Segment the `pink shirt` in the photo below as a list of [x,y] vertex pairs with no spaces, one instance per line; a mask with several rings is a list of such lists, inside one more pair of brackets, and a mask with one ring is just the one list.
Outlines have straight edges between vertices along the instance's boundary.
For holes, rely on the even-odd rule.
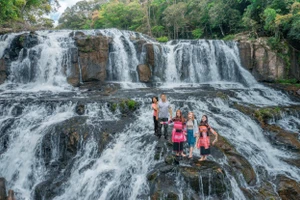
[[157,110],[154,109],[157,109],[157,105],[154,103],[152,103],[152,109],[154,110],[153,115],[153,116],[157,117]]

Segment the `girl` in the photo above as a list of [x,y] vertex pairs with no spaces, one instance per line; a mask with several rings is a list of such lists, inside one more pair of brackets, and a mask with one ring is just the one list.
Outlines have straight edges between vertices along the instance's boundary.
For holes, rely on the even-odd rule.
[[201,161],[206,160],[208,155],[210,154],[210,141],[209,132],[213,133],[216,136],[214,141],[212,143],[213,146],[218,140],[218,134],[209,126],[208,121],[208,117],[205,115],[203,115],[199,126],[199,138],[197,143],[197,147],[200,148],[200,153],[202,157],[198,160]]
[[161,124],[167,124],[174,123],[172,134],[173,150],[174,151],[176,152],[176,156],[182,155],[180,156],[185,157],[187,156],[183,153],[183,145],[186,140],[185,121],[180,110],[177,110],[176,113],[176,117],[167,122],[161,122]]
[[198,134],[198,125],[193,112],[189,112],[188,115],[188,119],[186,124],[187,132],[187,140],[189,147],[189,158],[192,158],[193,154],[193,148],[195,145],[196,141],[196,137]]
[[152,106],[151,106],[153,110],[153,114],[154,128],[154,134],[157,135],[159,122],[158,121],[158,97],[153,97],[152,100]]

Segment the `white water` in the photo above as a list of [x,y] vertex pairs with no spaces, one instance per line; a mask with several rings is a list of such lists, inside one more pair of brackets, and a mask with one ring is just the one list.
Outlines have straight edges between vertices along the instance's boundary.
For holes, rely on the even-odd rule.
[[[32,189],[36,184],[41,182],[45,177],[46,172],[41,159],[36,156],[36,152],[39,148],[39,144],[44,135],[56,124],[74,116],[74,106],[70,105],[57,105],[53,110],[45,105],[30,105],[25,107],[22,113],[19,117],[15,118],[14,117],[11,112],[12,109],[7,110],[1,114],[0,121],[2,122],[9,119],[15,119],[9,130],[9,145],[7,151],[0,155],[0,176],[4,176],[8,182],[8,188],[13,188],[18,199],[30,199]],[[1,123],[0,125],[0,126],[5,124]]]
[[[71,175],[61,188],[63,192],[54,199],[145,199],[149,192],[149,187],[146,179],[146,175],[155,163],[153,159],[155,143],[148,143],[148,138],[152,136],[152,113],[146,99],[140,99],[142,106],[137,120],[130,124],[122,132],[115,134],[113,140],[100,156],[97,152],[98,148],[95,137],[90,139],[77,154],[71,170]],[[221,41],[200,41],[173,41],[165,45],[154,43],[155,60],[157,65],[153,66],[154,80],[162,83],[161,87],[166,89],[167,93],[184,94],[192,90],[196,93],[206,92],[202,85],[208,83],[216,92],[229,90],[236,94],[229,98],[229,101],[247,104],[254,104],[262,107],[295,104],[283,93],[257,84],[252,75],[241,66],[236,43],[225,43]],[[15,119],[9,131],[10,142],[7,151],[0,155],[0,176],[4,176],[8,181],[8,187],[15,190],[19,199],[32,199],[32,193],[34,186],[45,179],[46,169],[40,158],[36,156],[40,142],[47,131],[58,123],[75,116],[73,104],[63,105],[58,104],[51,112],[42,103],[26,106],[21,116],[15,117],[11,114],[13,106],[8,108],[1,104],[0,129],[4,127],[8,119]],[[281,173],[300,182],[300,170],[282,161],[287,158],[294,158],[294,155],[272,146],[266,138],[260,126],[249,117],[230,107],[227,101],[219,99],[207,99],[203,100],[188,96],[184,100],[172,99],[174,110],[180,108],[186,111],[193,110],[199,118],[203,114],[209,114],[211,126],[232,143],[236,148],[250,163],[258,174],[258,168],[264,168],[272,178]],[[34,78],[28,80],[20,70],[31,69],[31,60],[27,56],[24,60],[20,54],[19,61],[14,62],[11,67],[12,73],[7,82],[1,87],[4,91],[0,98],[12,98],[9,94],[21,92],[25,90],[33,92],[37,95],[30,96],[20,95],[20,100],[33,99],[39,100],[39,90],[62,91],[73,89],[67,84],[61,63],[69,63],[68,48],[73,46],[73,40],[68,37],[70,31],[49,32],[40,30],[39,44],[31,49],[40,53]],[[85,31],[86,35],[100,33],[107,36],[113,37],[113,49],[110,53],[108,71],[110,80],[120,82],[124,88],[145,88],[145,85],[137,82],[136,66],[145,58],[141,55],[139,59],[136,50],[130,37],[140,37],[151,43],[151,40],[135,33],[112,29],[96,31]],[[104,123],[120,120],[120,112],[112,113],[107,106],[96,103],[90,103],[86,107],[87,125],[95,126],[94,135]],[[299,116],[287,116],[275,123],[292,131],[299,131]],[[229,176],[235,199],[245,199],[234,177]],[[15,35],[11,34],[6,38],[0,37],[0,55],[9,44]],[[6,89],[11,85],[15,85],[14,89]],[[215,160],[220,163],[227,163],[222,160]],[[199,155],[199,151],[195,150],[195,155]],[[258,176],[258,185],[262,182]],[[90,164],[85,170],[81,170]]]
[[[70,66],[68,51],[70,47],[74,47],[74,41],[69,35],[72,31],[59,31],[55,32],[45,31],[37,31],[39,44],[26,50],[22,49],[20,52],[19,57],[16,61],[13,61],[9,67],[10,74],[5,84],[0,87],[4,89],[10,88],[10,90],[35,91],[45,90],[58,91],[70,90],[71,86],[67,83],[64,71],[63,64],[65,64],[67,70]],[[9,34],[5,42],[8,43],[13,39],[11,37],[17,34]],[[14,85],[13,90],[11,87],[12,83]],[[6,45],[7,48],[10,45]],[[2,51],[1,47],[0,51]]]
[[[55,198],[57,200],[62,200],[67,199],[74,200],[79,198],[84,200],[101,199],[140,199],[143,195],[148,196],[149,190],[146,176],[153,162],[154,156],[155,143],[148,143],[146,138],[152,135],[152,124],[149,124],[149,115],[151,115],[151,111],[146,106],[146,109],[142,109],[137,121],[131,124],[121,133],[116,136],[113,143],[103,152],[99,159],[96,154],[98,148],[94,141],[87,142],[83,156],[80,157],[73,166],[72,171],[72,175],[66,184],[62,195]],[[81,173],[80,169],[92,161],[96,162],[89,168]]]

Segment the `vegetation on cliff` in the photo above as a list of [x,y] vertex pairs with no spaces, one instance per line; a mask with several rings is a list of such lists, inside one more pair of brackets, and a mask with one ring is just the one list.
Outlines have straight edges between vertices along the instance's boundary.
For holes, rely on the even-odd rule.
[[161,0],[133,0],[129,1],[113,0],[107,3],[104,1],[95,0],[93,1],[81,1],[72,7],[67,9],[59,21],[59,28],[72,28],[77,29],[100,28],[116,28],[132,30],[142,32],[153,36],[157,38],[166,37],[170,39],[191,38],[228,38],[232,34],[247,31],[250,37],[268,36],[273,38],[273,43],[283,38],[299,42],[300,40],[300,0],[276,0],[272,1],[258,0],[217,0],[213,1],[207,0],[179,0],[175,1]]

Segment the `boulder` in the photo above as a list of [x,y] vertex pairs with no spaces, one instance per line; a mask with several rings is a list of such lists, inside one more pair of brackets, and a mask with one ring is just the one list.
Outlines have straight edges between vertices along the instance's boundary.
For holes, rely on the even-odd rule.
[[106,78],[106,66],[108,61],[109,49],[109,38],[106,37],[99,34],[95,36],[88,36],[81,34],[77,33],[75,36],[75,44],[78,49],[78,53],[75,49],[71,50],[72,54],[72,66],[68,75],[67,80],[70,84],[74,86],[78,86],[80,81],[80,68],[81,70],[82,82],[97,81],[103,82]]
[[139,75],[139,78],[140,82],[149,82],[151,78],[151,71],[148,65],[142,64],[137,66],[137,70]]

